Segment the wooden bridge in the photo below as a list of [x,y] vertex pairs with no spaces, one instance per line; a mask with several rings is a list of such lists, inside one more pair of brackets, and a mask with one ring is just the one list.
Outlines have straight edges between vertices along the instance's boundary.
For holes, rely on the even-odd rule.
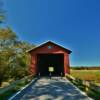
[[28,86],[16,94],[10,98],[8,99],[11,100],[93,100],[86,95],[86,94],[81,91],[70,82],[67,79],[63,78],[63,79],[60,77],[52,77],[51,79],[47,77],[43,77],[43,78],[33,80]]

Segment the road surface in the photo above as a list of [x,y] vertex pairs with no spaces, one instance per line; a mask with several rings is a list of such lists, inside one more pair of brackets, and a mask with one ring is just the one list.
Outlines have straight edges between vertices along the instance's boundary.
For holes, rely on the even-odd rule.
[[26,89],[21,93],[11,100],[93,100],[87,96],[83,93],[77,88],[73,85],[66,79],[62,79],[59,77],[55,77],[51,79],[47,78],[41,78],[34,83],[33,83]]

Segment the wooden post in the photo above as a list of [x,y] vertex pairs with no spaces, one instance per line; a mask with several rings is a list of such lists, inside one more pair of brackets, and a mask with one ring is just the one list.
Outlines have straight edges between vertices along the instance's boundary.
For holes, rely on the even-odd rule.
[[89,89],[90,83],[87,81],[83,81],[83,85],[85,86],[85,90],[86,92],[90,90]]
[[49,74],[51,80],[51,71]]
[[40,79],[40,73],[39,71],[38,76]]
[[63,73],[61,71],[61,80],[63,77]]

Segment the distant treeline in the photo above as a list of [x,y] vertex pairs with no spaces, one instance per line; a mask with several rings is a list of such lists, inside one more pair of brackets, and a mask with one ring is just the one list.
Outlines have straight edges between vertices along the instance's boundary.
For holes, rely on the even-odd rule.
[[100,70],[100,66],[95,67],[93,66],[86,67],[84,66],[80,66],[76,67],[71,67],[71,69],[78,70]]

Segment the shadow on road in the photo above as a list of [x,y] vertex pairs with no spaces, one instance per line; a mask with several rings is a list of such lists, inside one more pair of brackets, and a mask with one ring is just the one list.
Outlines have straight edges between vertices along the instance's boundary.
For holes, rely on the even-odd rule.
[[33,84],[32,84],[24,91],[18,96],[15,98],[13,99],[16,100],[90,100],[87,96],[83,95],[79,90],[72,85],[69,81],[59,78],[55,79],[57,78],[52,79],[46,78],[42,78],[38,80]]

